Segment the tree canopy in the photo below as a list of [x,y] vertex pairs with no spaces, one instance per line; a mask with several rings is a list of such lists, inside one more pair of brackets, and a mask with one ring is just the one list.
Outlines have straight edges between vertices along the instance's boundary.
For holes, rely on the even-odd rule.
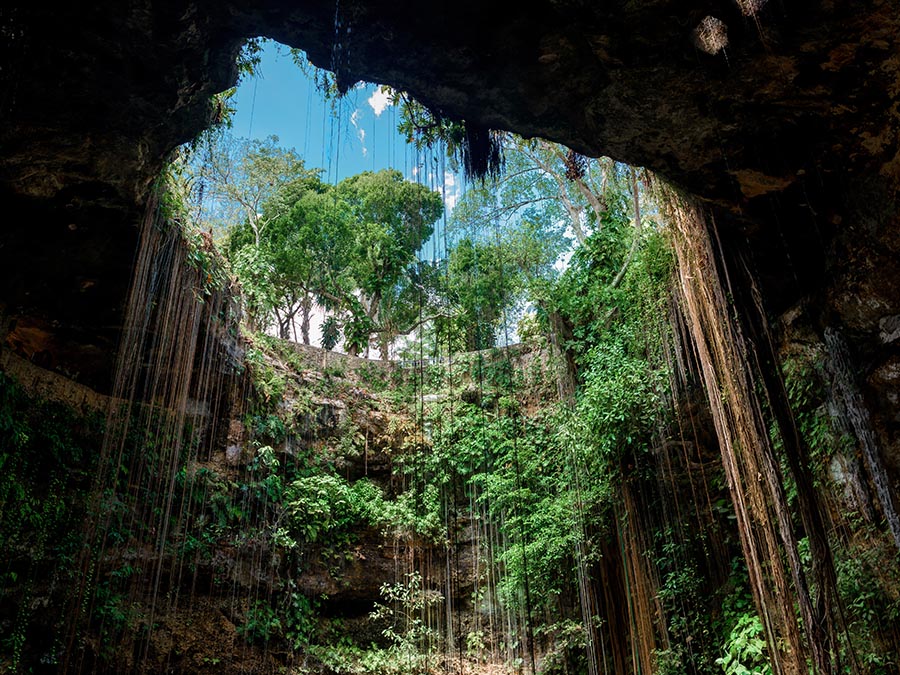
[[[449,349],[478,350],[496,345],[500,332],[515,337],[517,321],[527,317],[529,334],[544,333],[562,349],[588,327],[601,324],[607,317],[595,313],[621,281],[642,235],[637,175],[607,159],[590,160],[553,143],[499,134],[506,163],[503,177],[470,183],[448,218],[444,258],[426,264],[419,255],[445,210],[440,194],[394,170],[359,173],[334,185],[323,182],[321,170],[308,168],[294,150],[279,147],[276,137],[249,142],[221,132],[211,135],[195,157],[195,207],[211,231],[226,231],[228,258],[244,289],[250,323],[259,330],[274,329],[282,337],[310,343],[313,317],[321,317],[321,344],[357,355],[374,347],[385,360],[399,338],[424,329]],[[460,130],[428,115],[410,99],[397,95],[403,129],[427,145],[454,139]],[[600,275],[587,293],[573,291],[575,275]]]
[[[243,287],[252,324],[262,330],[274,326],[282,338],[295,338],[298,321],[302,342],[310,343],[310,322],[316,305],[325,316],[323,343],[334,347],[342,334],[349,353],[365,352],[374,336],[382,357],[387,358],[392,340],[418,325],[422,272],[417,269],[418,252],[434,231],[434,224],[444,212],[440,195],[422,185],[405,180],[399,171],[364,172],[332,185],[322,182],[319,171],[307,169],[294,152],[269,144],[246,144],[235,141],[222,145],[230,150],[243,147],[246,155],[234,161],[238,168],[228,172],[211,169],[210,173],[221,178],[215,193],[220,202],[218,212],[233,214],[227,233],[227,253]],[[244,217],[236,223],[233,216],[243,209]]]

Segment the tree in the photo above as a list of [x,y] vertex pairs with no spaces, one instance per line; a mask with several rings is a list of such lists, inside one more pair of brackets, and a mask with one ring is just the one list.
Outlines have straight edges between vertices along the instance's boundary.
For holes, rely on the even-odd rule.
[[348,263],[351,250],[352,238],[350,215],[345,203],[338,199],[333,188],[320,184],[303,192],[286,213],[272,223],[266,239],[277,275],[275,281],[281,290],[284,311],[278,316],[282,327],[292,326],[299,310],[302,341],[309,345],[309,331],[312,306],[316,303],[323,307],[339,310],[353,289]]
[[224,131],[208,136],[206,148],[195,155],[195,178],[202,187],[195,190],[199,220],[204,226],[226,232],[242,225],[250,226],[256,246],[260,245],[263,231],[273,221],[285,213],[294,202],[295,192],[292,185],[302,191],[306,180],[317,177],[320,170],[307,170],[303,161],[294,150],[279,147],[277,136],[271,136],[264,140],[248,140],[234,137]]
[[263,328],[275,323],[282,338],[288,339],[299,315],[303,343],[309,344],[309,328],[312,306],[317,303],[330,314],[328,342],[333,348],[335,336],[343,332],[345,348],[353,355],[367,349],[373,334],[377,336],[382,358],[387,358],[391,342],[422,322],[419,307],[424,296],[423,274],[417,270],[417,252],[433,231],[433,224],[444,211],[440,195],[421,185],[404,180],[398,171],[367,172],[344,180],[336,188],[322,183],[317,172],[304,169],[296,177],[282,177],[278,187],[260,207],[260,216],[255,222],[248,217],[229,233],[229,251],[250,302],[251,312]]
[[615,165],[608,159],[588,159],[559,145],[541,140],[526,140],[506,133],[504,138],[505,173],[496,181],[473,185],[463,197],[454,212],[451,224],[471,235],[471,228],[489,225],[502,231],[509,227],[517,227],[519,222],[525,220],[545,230],[543,236],[557,240],[569,237],[582,244],[589,233],[602,226],[603,217],[609,207],[611,177],[615,181]]
[[[348,332],[360,335],[347,349],[354,354],[364,347],[373,333],[379,334],[379,345],[382,357],[386,359],[390,342],[398,335],[411,329],[407,320],[400,320],[399,312],[409,310],[412,294],[403,286],[409,283],[416,265],[418,252],[433,232],[433,225],[444,212],[440,195],[424,186],[404,180],[402,174],[395,170],[384,170],[376,173],[366,172],[346,179],[337,186],[338,198],[347,205],[353,225],[353,243],[350,250],[350,268],[358,293],[359,307],[351,307],[351,321],[357,325]],[[362,334],[367,331],[369,335],[363,340]]]
[[447,295],[455,311],[452,317],[442,318],[439,322],[439,329],[450,342],[468,351],[480,350],[494,346],[496,339],[496,331],[503,317],[504,310],[511,304],[516,288],[518,277],[502,244],[478,242],[465,237],[450,252],[446,283]]
[[[268,220],[266,227],[257,233],[249,221],[231,230],[228,240],[229,253],[259,325],[265,327],[276,321],[280,336],[288,340],[298,314],[301,318],[301,332],[304,343],[309,344],[309,323],[314,302],[340,304],[349,285],[342,275],[347,266],[349,226],[348,212],[342,202],[336,200],[333,189],[309,172],[303,177],[287,182],[273,198],[278,216]],[[264,214],[271,206],[269,202],[262,206]]]
[[378,331],[380,354],[382,359],[388,358],[387,348],[400,337],[408,335],[423,327],[448,316],[445,306],[445,296],[442,292],[445,274],[443,264],[419,261],[407,268],[406,274],[382,298]]

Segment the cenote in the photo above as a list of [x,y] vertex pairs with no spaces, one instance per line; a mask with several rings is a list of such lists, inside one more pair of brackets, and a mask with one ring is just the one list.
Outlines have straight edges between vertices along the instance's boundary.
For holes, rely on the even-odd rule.
[[[0,673],[232,673],[445,675],[885,675],[900,669],[900,10],[877,0],[785,4],[774,0],[482,2],[220,0],[101,2],[86,7],[13,2],[0,9],[0,207]],[[265,85],[295,98],[274,100]]]

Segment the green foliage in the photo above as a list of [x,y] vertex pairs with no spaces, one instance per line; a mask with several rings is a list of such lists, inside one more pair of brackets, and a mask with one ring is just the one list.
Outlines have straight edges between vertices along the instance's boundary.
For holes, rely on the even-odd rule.
[[654,655],[656,660],[656,670],[654,675],[682,675],[687,672],[689,659],[681,645],[675,645],[663,650],[656,650]]
[[317,90],[323,95],[325,99],[334,102],[341,94],[338,90],[335,74],[329,70],[318,67],[310,61],[305,51],[298,48],[290,48],[289,53],[293,62],[303,73],[308,78],[312,80]]
[[[545,251],[557,251],[538,257],[551,266],[561,251],[568,248],[566,230],[572,214],[567,208],[574,198],[580,208],[587,206],[582,197],[575,197],[578,190],[574,183],[565,180],[565,167],[557,162],[555,153],[566,151],[562,147],[542,141],[527,140],[506,134],[503,138],[506,174],[497,181],[472,184],[453,211],[450,224],[451,230],[476,239],[479,232],[487,230],[499,240],[510,245],[516,244],[517,232],[538,231],[542,236],[529,243],[528,249],[534,250],[535,244]],[[600,193],[600,185],[591,185],[587,188]]]
[[376,604],[370,618],[376,621],[386,621],[388,625],[382,632],[399,653],[411,654],[428,645],[428,641],[438,639],[438,634],[425,622],[425,613],[428,608],[444,601],[439,592],[425,588],[421,574],[417,572],[407,573],[405,581],[393,584],[383,584],[380,590],[382,602]]
[[380,92],[386,96],[389,103],[399,109],[398,131],[406,137],[407,142],[420,150],[437,147],[445,151],[451,171],[459,171],[461,167],[469,178],[483,178],[487,175],[497,179],[503,165],[503,149],[502,134],[455,119],[449,118],[436,109],[430,109],[406,93],[383,85]]
[[282,398],[286,389],[286,379],[284,374],[278,372],[267,357],[264,351],[254,347],[249,347],[245,355],[245,362],[249,370],[253,384],[258,394],[266,401],[276,401]]
[[465,142],[465,123],[448,119],[440,115],[436,114],[404,92],[396,91],[383,86],[382,91],[390,96],[392,104],[400,106],[400,120],[398,124],[398,130],[418,149],[432,147],[441,142],[445,143],[448,156],[453,157],[459,157],[462,147]]
[[347,301],[350,306],[349,319],[343,330],[344,336],[344,345],[349,354],[357,354],[364,351],[369,346],[370,338],[376,327],[375,320],[369,316],[362,304],[357,299]]
[[796,349],[782,362],[782,376],[797,426],[809,449],[811,466],[819,469],[813,473],[817,483],[821,485],[827,484],[828,478],[824,469],[835,454],[846,454],[852,452],[853,440],[839,433],[827,411],[828,388],[828,377],[824,370],[824,356],[811,349]]
[[764,638],[762,623],[755,613],[741,615],[731,632],[725,645],[725,655],[715,660],[722,667],[722,671],[727,675],[771,675],[773,671],[766,655],[766,642]]
[[508,261],[507,248],[501,245],[478,242],[465,238],[456,244],[450,254],[448,270],[445,282],[447,299],[456,310],[452,316],[442,317],[437,322],[438,335],[459,351],[471,351],[489,348],[495,345],[496,334],[505,311],[512,302],[518,282],[518,271]]
[[[837,578],[837,585],[847,625],[847,644],[842,645],[843,659],[852,658],[848,651],[852,649],[864,672],[881,674],[896,671],[897,663],[893,648],[885,638],[886,626],[900,626],[900,604],[896,581],[886,577],[885,572],[896,564],[896,551],[883,534],[866,524],[866,516],[855,509],[861,505],[855,501],[847,505],[847,484],[835,483],[830,469],[838,462],[842,467],[856,461],[854,439],[839,429],[829,412],[829,375],[825,369],[826,357],[814,345],[793,345],[782,365],[782,376],[797,427],[809,450],[809,464],[816,487],[821,490],[830,490],[845,505],[845,517],[857,532],[852,539],[838,538],[831,542]],[[804,564],[809,565],[807,541],[800,541]],[[788,482],[788,496],[793,499],[796,492],[793,483]],[[781,447],[781,438],[773,432],[777,448]]]
[[264,46],[267,42],[267,38],[258,37],[253,38],[248,38],[243,45],[240,53],[238,57],[237,64],[240,78],[257,76],[262,57],[261,54]]
[[316,602],[296,591],[291,591],[285,595],[285,603],[284,636],[289,645],[295,650],[303,649],[311,643],[317,628]]
[[[461,479],[466,493],[474,495],[495,523],[499,523],[511,543],[498,556],[505,572],[500,583],[500,595],[507,604],[518,606],[527,575],[534,598],[550,605],[573,579],[559,570],[572,568],[571,556],[583,533],[581,517],[593,522],[603,511],[603,486],[586,485],[584,497],[596,510],[585,514],[577,506],[578,495],[572,491],[572,455],[567,439],[556,431],[563,428],[564,413],[550,414],[535,419],[515,417],[481,409],[474,405],[456,403],[453,417],[434,428],[433,452],[417,463],[408,460],[403,469],[413,475],[428,476],[427,485],[450,486]],[[438,513],[436,505],[423,510],[425,515]],[[420,502],[428,506],[429,496],[426,489]],[[444,415],[439,408],[435,413],[436,422]]]
[[276,322],[283,335],[290,321],[308,299],[311,289],[324,283],[319,277],[331,268],[329,260],[314,260],[310,257],[321,252],[323,247],[315,245],[327,230],[340,232],[341,215],[326,194],[327,186],[322,183],[317,170],[308,170],[294,151],[280,148],[275,137],[261,141],[242,141],[221,136],[208,150],[208,162],[196,169],[201,186],[209,182],[210,188],[204,202],[198,205],[198,211],[206,213],[210,228],[227,230],[227,252],[246,296],[251,322],[262,329]]
[[107,578],[99,584],[95,592],[94,599],[95,604],[94,617],[100,621],[101,627],[101,636],[111,642],[128,630],[134,628],[141,614],[137,603],[131,604],[127,596],[118,589],[122,588],[122,582],[134,575],[140,574],[140,570],[126,563],[123,567],[111,572]]
[[279,304],[278,288],[270,282],[274,272],[272,263],[261,249],[253,246],[244,246],[230,254],[231,269],[240,281],[244,306],[251,318],[252,324],[264,326],[270,321],[269,317],[274,308]]
[[404,180],[400,171],[385,170],[376,173],[366,172],[343,180],[336,188],[339,197],[348,205],[354,225],[354,235],[349,261],[356,287],[360,292],[362,308],[351,308],[351,325],[345,328],[345,337],[359,336],[353,344],[360,347],[364,333],[380,333],[382,352],[386,357],[387,344],[395,337],[410,330],[410,323],[415,322],[417,293],[410,292],[418,251],[433,232],[433,225],[444,211],[440,195],[424,186]]
[[285,507],[289,527],[299,540],[308,542],[327,541],[334,542],[340,535],[347,536],[361,525],[374,522],[377,516],[375,511],[380,501],[380,490],[369,481],[363,480],[352,483],[336,476],[324,474],[299,478],[288,485],[285,494]]
[[352,645],[341,644],[310,647],[309,653],[319,660],[328,671],[343,675],[409,675],[422,672],[429,659],[428,654],[404,652],[393,645],[387,648],[376,647],[362,648]]
[[439,487],[435,483],[419,481],[409,489],[396,496],[394,500],[382,502],[379,506],[376,522],[382,530],[396,537],[412,538],[417,537],[437,542],[444,543],[446,539],[446,533],[442,516],[443,503]]
[[540,671],[541,675],[548,675],[584,672],[587,667],[585,660],[585,650],[588,644],[587,637],[587,631],[583,622],[570,619],[565,619],[546,625],[541,626],[535,631],[538,635],[547,637],[550,641],[551,647],[543,657]]
[[340,325],[336,317],[332,316],[328,316],[323,321],[321,328],[321,347],[329,352],[334,349],[340,339],[341,335]]
[[624,457],[645,451],[661,406],[663,393],[668,385],[665,370],[651,367],[644,355],[633,348],[631,344],[636,337],[626,326],[624,330],[609,329],[604,339],[586,354],[582,362],[586,366],[582,391],[578,401],[578,410],[597,452],[596,459],[607,462],[611,468],[616,467]]
[[301,593],[291,591],[286,593],[280,602],[276,599],[258,599],[253,602],[245,613],[243,622],[237,626],[237,633],[249,643],[265,645],[276,640],[284,640],[291,650],[302,650],[309,645],[317,626],[315,603]]
[[[77,553],[83,544],[82,524],[88,499],[91,477],[97,468],[97,457],[102,437],[103,417],[98,414],[79,415],[65,406],[30,396],[8,375],[0,372],[0,598],[0,622],[4,627],[0,641],[1,661],[14,672],[54,649],[55,624],[61,617],[53,610],[65,606],[81,572],[75,565]],[[50,602],[49,610],[43,609],[43,602]]]
[[[245,236],[258,242],[266,228],[290,207],[296,194],[305,190],[309,183],[316,185],[320,170],[308,169],[295,150],[281,147],[277,136],[271,136],[263,140],[236,138],[223,132],[209,137],[202,156],[195,159],[194,180],[198,189],[192,193],[201,228],[224,233],[237,229]],[[199,185],[205,185],[203,192],[199,193]]]
[[[237,92],[237,85],[222,92],[214,94],[210,100],[210,112],[211,126],[187,144],[186,149],[189,155],[194,153],[218,133],[233,127],[233,120],[236,109],[233,104],[233,99]],[[267,41],[264,37],[248,38],[243,45],[237,59],[238,79],[239,84],[248,77],[255,77],[259,75],[258,70],[261,63],[263,46]]]
[[[307,170],[293,152],[279,149],[272,138],[265,143],[225,145],[226,155],[211,164],[218,205],[224,204],[244,215],[243,221],[233,215],[222,221],[228,223],[228,254],[243,289],[252,323],[262,330],[275,324],[285,339],[299,314],[307,325],[313,301],[326,310],[322,346],[334,349],[342,332],[345,346],[353,354],[367,349],[373,333],[378,335],[383,355],[392,341],[417,325],[424,281],[416,266],[417,252],[433,231],[433,224],[444,211],[440,195],[424,186],[404,180],[398,171],[367,172],[345,179],[334,188],[321,182],[316,171]],[[230,173],[219,163],[229,161],[236,166]]]
[[197,271],[199,286],[196,290],[196,296],[201,302],[216,291],[227,287],[230,281],[224,259],[213,246],[210,238],[187,224],[182,227],[187,247],[187,263]]
[[[573,323],[588,318],[579,314],[586,310],[577,298],[594,297],[594,301],[604,303],[591,308],[595,332],[576,332],[575,340],[569,347],[575,352],[582,375],[576,406],[576,428],[581,430],[581,441],[592,448],[583,458],[589,474],[602,481],[615,481],[623,462],[634,464],[648,450],[666,404],[668,376],[661,350],[668,335],[661,329],[659,318],[667,303],[671,256],[660,234],[650,236],[639,250],[620,286],[610,292],[607,273],[574,264],[562,277],[559,293],[569,292],[567,303],[579,303],[574,309],[572,304],[562,306],[563,310],[577,312],[570,319]],[[603,291],[598,296],[595,291],[598,287]]]
[[256,600],[250,607],[245,614],[243,623],[236,627],[237,633],[249,643],[256,643],[265,644],[280,634],[282,630],[282,621],[278,614],[276,607],[267,600]]
[[861,527],[856,541],[846,542],[835,550],[837,585],[845,613],[851,645],[857,656],[868,672],[878,675],[895,672],[898,666],[898,660],[890,639],[885,639],[884,626],[900,626],[900,595],[894,570],[897,554],[892,542],[888,541],[881,532],[871,527]]
[[428,609],[444,600],[438,592],[425,588],[421,575],[417,571],[406,575],[406,581],[393,584],[384,584],[381,589],[382,602],[377,603],[370,617],[374,621],[384,625],[383,634],[388,641],[388,646],[380,647],[373,645],[362,648],[346,641],[333,645],[311,647],[309,653],[320,660],[325,668],[331,672],[352,675],[408,675],[427,671],[434,665],[432,652],[436,646],[437,633],[427,625],[424,618]]
[[[582,623],[555,615],[579,593],[576,570],[589,576],[623,526],[615,518],[626,480],[631,490],[653,477],[659,429],[665,428],[670,384],[664,356],[672,255],[649,207],[638,224],[625,169],[607,162],[588,162],[550,143],[516,141],[508,154],[512,172],[502,182],[469,189],[451,218],[456,241],[442,264],[427,265],[416,260],[443,209],[439,195],[393,171],[359,174],[333,187],[322,184],[317,173],[295,164],[282,174],[255,209],[230,225],[229,256],[259,326],[285,328],[313,302],[325,309],[322,346],[333,350],[341,339],[351,353],[367,351],[374,336],[384,356],[393,340],[419,327],[422,341],[410,358],[494,347],[496,335],[525,307],[530,317],[521,333],[551,335],[577,368],[575,405],[551,409],[528,395],[526,377],[501,349],[462,360],[453,374],[441,365],[398,374],[380,400],[415,408],[425,424],[419,437],[391,450],[394,473],[390,495],[366,479],[352,482],[337,475],[333,457],[358,453],[358,430],[348,421],[325,441],[305,439],[302,452],[292,446],[301,423],[313,415],[308,391],[289,372],[303,366],[268,338],[260,337],[246,357],[259,399],[246,420],[258,449],[236,488],[210,485],[208,522],[217,524],[216,535],[262,541],[297,570],[309,555],[319,555],[336,578],[360,530],[375,526],[398,540],[451,544],[458,524],[448,514],[469,504],[480,526],[493,528],[501,544],[489,556],[495,596],[485,600],[525,614],[536,633],[548,641],[546,672],[576,672],[583,669],[588,634]],[[714,599],[698,561],[705,542],[661,531],[652,551],[661,615],[658,619],[671,647],[656,654],[660,673],[711,672],[717,663],[727,673],[770,673],[753,607],[734,602],[723,615],[710,615]],[[347,644],[308,650],[335,672],[418,672],[427,647],[438,640],[422,619],[427,607],[441,598],[415,574],[400,584],[386,584],[372,620],[384,621],[388,648],[362,650]],[[276,638],[299,650],[315,641],[315,604],[286,583],[249,608],[240,632],[248,641],[265,644]],[[403,110],[405,129],[424,143],[464,132],[408,100]],[[259,165],[269,171],[292,155],[275,147],[254,149]],[[345,373],[342,361],[326,369],[317,393],[332,392]],[[474,652],[487,638],[472,630],[468,639]],[[815,399],[813,390],[793,389],[793,398]],[[224,505],[239,495],[245,500],[236,512]],[[203,551],[207,543],[196,537],[191,550]],[[419,324],[431,313],[436,317],[427,330]],[[424,391],[441,400],[425,405]]]

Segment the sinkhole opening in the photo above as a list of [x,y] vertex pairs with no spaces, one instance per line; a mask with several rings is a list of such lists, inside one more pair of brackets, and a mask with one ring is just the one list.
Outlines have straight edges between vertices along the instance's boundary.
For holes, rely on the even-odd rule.
[[[110,397],[75,388],[51,401],[60,384],[28,365],[29,388],[0,373],[0,549],[8,553],[0,570],[0,671],[165,672],[529,675],[792,673],[888,672],[898,633],[895,567],[898,517],[843,336],[789,344],[777,371],[773,334],[737,311],[757,300],[751,272],[728,259],[705,210],[645,171],[604,157],[590,158],[552,141],[477,127],[425,107],[409,93],[378,84],[349,84],[282,44],[255,38],[240,54],[241,83],[211,100],[214,125],[176,152],[147,202]],[[718,55],[730,44],[725,23],[709,15],[686,34],[701,51]],[[765,3],[737,3],[752,18]]]

